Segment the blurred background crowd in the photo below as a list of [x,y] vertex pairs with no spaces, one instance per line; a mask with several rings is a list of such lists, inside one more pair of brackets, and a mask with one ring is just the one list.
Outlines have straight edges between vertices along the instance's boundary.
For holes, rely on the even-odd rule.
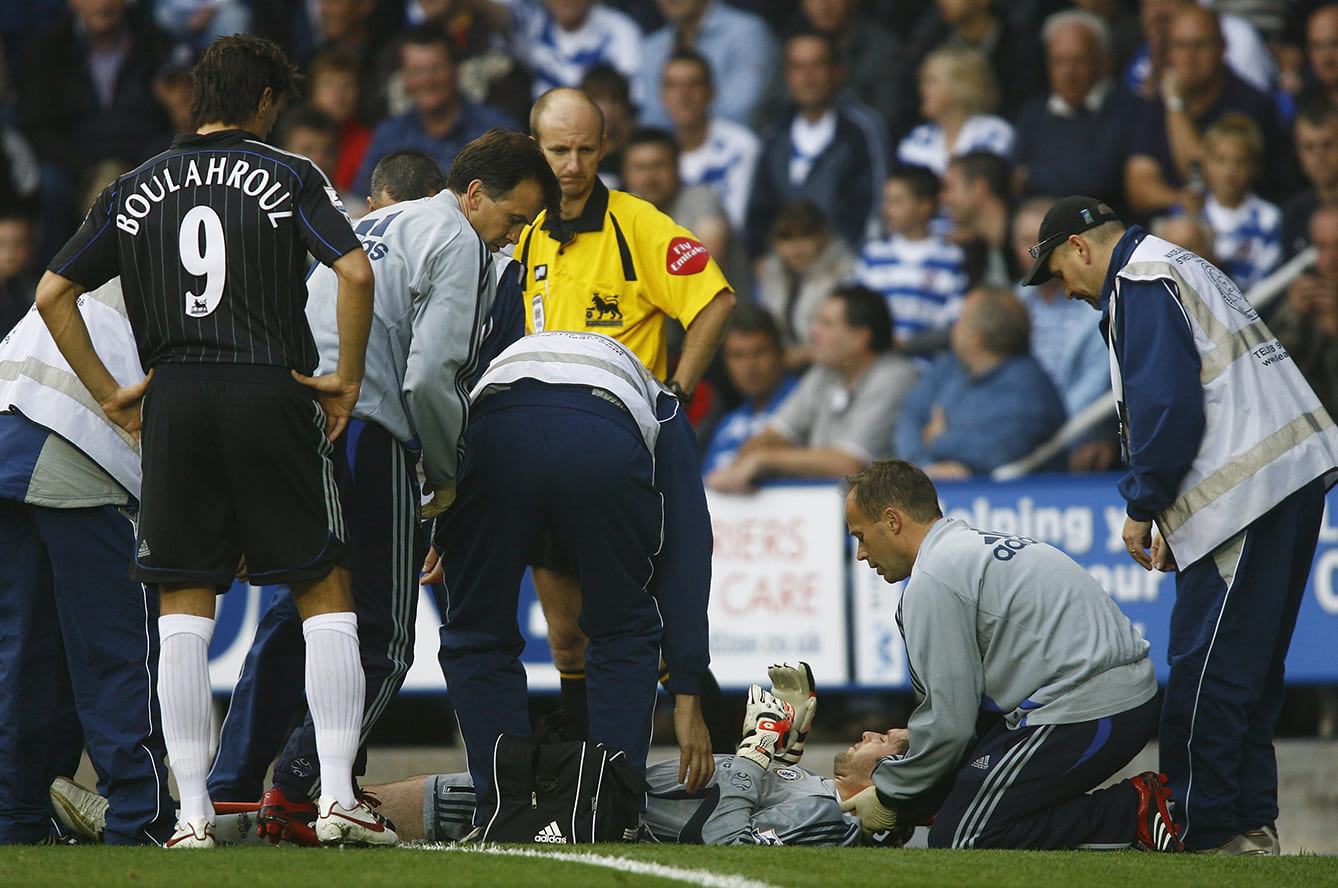
[[[202,48],[218,35],[247,30],[281,43],[307,77],[302,103],[287,110],[271,141],[309,157],[325,171],[352,215],[365,211],[369,171],[389,151],[420,148],[447,167],[460,147],[495,125],[525,131],[532,99],[556,85],[582,86],[604,109],[608,149],[600,171],[607,185],[644,197],[688,228],[717,256],[741,300],[712,373],[692,403],[709,486],[742,492],[767,476],[839,476],[887,455],[915,460],[939,479],[988,473],[1027,454],[1110,389],[1098,314],[1057,287],[1018,288],[1044,212],[1056,197],[1080,192],[1102,198],[1124,217],[1213,260],[1247,293],[1309,245],[1316,251],[1265,314],[1332,413],[1338,402],[1338,4],[1311,0],[269,0],[28,0],[0,5],[0,330],[8,329],[31,304],[34,280],[103,186],[192,129],[190,69]],[[1114,468],[1114,428],[1098,424],[1041,467],[1067,472]]]

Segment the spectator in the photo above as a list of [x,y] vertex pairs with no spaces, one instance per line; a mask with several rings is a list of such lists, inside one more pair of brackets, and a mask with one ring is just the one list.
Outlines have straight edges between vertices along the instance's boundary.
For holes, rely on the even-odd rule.
[[330,116],[321,110],[304,105],[285,110],[275,128],[275,143],[284,150],[305,156],[313,162],[330,179],[338,161],[337,141],[338,135],[338,126]]
[[1294,129],[1300,166],[1309,187],[1291,196],[1285,203],[1282,210],[1282,243],[1285,256],[1289,258],[1302,251],[1309,243],[1309,219],[1319,206],[1338,205],[1338,107],[1326,101],[1315,101],[1302,106],[1297,116]]
[[629,137],[637,125],[637,110],[632,102],[630,81],[611,65],[601,63],[591,67],[581,80],[580,87],[599,107],[604,118],[605,132],[605,152],[599,166],[599,176],[607,188],[620,189],[623,163],[623,154]]
[[28,43],[18,84],[17,125],[31,142],[41,163],[44,243],[40,258],[45,259],[70,233],[78,215],[86,208],[77,204],[83,176],[98,162],[109,158],[128,164],[163,149],[171,139],[170,122],[154,97],[150,82],[169,52],[168,38],[143,16],[128,12],[125,0],[70,0],[69,12],[33,36]]
[[[1300,88],[1297,100],[1298,106],[1320,98],[1332,104],[1338,100],[1338,4],[1328,4],[1316,8],[1305,22],[1305,44],[1304,55],[1307,69],[1304,87]],[[1301,86],[1298,79],[1297,86]]]
[[1043,30],[1050,94],[1028,99],[1016,119],[1016,140],[1012,154],[1018,191],[1023,195],[1088,194],[1100,196],[1109,203],[1123,203],[1123,170],[1127,143],[1139,106],[1137,100],[1110,78],[1110,54],[1108,30],[1103,19],[1089,12],[1070,10],[1049,16]]
[[1202,158],[1202,132],[1229,110],[1248,115],[1262,131],[1268,156],[1275,159],[1269,182],[1283,188],[1289,176],[1282,153],[1286,150],[1277,112],[1272,100],[1236,75],[1225,64],[1221,26],[1217,15],[1194,4],[1187,4],[1171,18],[1167,52],[1167,68],[1161,75],[1158,98],[1145,106],[1135,127],[1135,134],[1125,166],[1126,200],[1133,213],[1151,215],[1178,204],[1187,197],[1180,192],[1191,179],[1191,165]]
[[731,229],[717,194],[706,185],[683,185],[679,177],[678,146],[669,132],[654,128],[640,128],[632,132],[624,149],[622,175],[624,190],[647,201],[693,234],[716,259],[736,292],[751,292],[750,277],[747,260]]
[[1315,264],[1290,285],[1285,303],[1279,308],[1270,325],[1280,343],[1291,356],[1330,416],[1338,415],[1338,206],[1325,205],[1317,208],[1309,220],[1310,238],[1317,251]]
[[786,349],[786,365],[792,369],[802,369],[809,361],[809,335],[820,307],[837,285],[848,278],[853,267],[854,255],[841,238],[834,237],[821,210],[810,200],[785,202],[780,208],[770,229],[772,250],[761,262],[758,283],[758,300],[777,319]]
[[1024,456],[1051,437],[1066,420],[1061,398],[1041,365],[1030,353],[1030,327],[1026,307],[1009,291],[979,287],[968,294],[960,317],[951,329],[951,352],[941,356],[906,399],[895,432],[895,450],[899,458],[918,464],[931,478],[949,479],[987,473]]
[[1213,253],[1215,234],[1211,226],[1199,216],[1180,215],[1158,217],[1151,226],[1151,233],[1176,246],[1194,253],[1215,265],[1219,264],[1217,257]]
[[1278,86],[1291,95],[1299,95],[1308,85],[1314,73],[1306,68],[1311,62],[1308,55],[1310,39],[1309,27],[1311,16],[1321,7],[1329,5],[1333,0],[1288,0],[1283,29],[1271,46],[1279,65]]
[[415,149],[425,152],[446,170],[462,146],[495,126],[517,130],[516,122],[499,109],[464,98],[460,93],[455,51],[447,33],[435,24],[425,24],[408,32],[399,51],[405,87],[413,103],[412,110],[383,121],[376,127],[354,183],[354,191],[361,195],[368,195],[370,173],[377,161],[394,150]]
[[309,66],[308,85],[310,106],[330,116],[338,126],[337,141],[338,159],[331,179],[336,188],[342,192],[351,191],[359,168],[372,138],[372,129],[364,123],[358,111],[360,99],[360,67],[355,57],[339,50],[316,53]]
[[751,303],[737,305],[727,326],[721,349],[724,366],[730,383],[742,400],[741,404],[718,419],[702,460],[702,472],[704,476],[732,464],[743,444],[762,430],[781,404],[795,388],[798,379],[785,369],[783,347],[775,320],[763,307]]
[[795,390],[779,407],[763,431],[743,443],[733,464],[708,475],[707,486],[726,492],[741,493],[751,491],[758,482],[769,477],[837,477],[858,472],[875,460],[887,456],[902,402],[919,376],[908,359],[891,351],[891,320],[882,297],[865,287],[840,287],[821,305],[811,333],[814,364],[804,375]]
[[[1067,299],[1062,283],[1054,281],[1032,287],[1017,286],[1014,292],[1027,308],[1031,329],[1031,353],[1041,365],[1060,395],[1067,418],[1071,419],[1097,400],[1109,397],[1111,388],[1106,344],[1097,319],[1084,303]],[[1075,472],[1108,470],[1114,465],[1118,454],[1113,423],[1103,423],[1069,449],[1068,469]],[[1014,252],[1020,267],[1030,267],[1030,249],[1038,240],[1040,225],[1054,199],[1047,197],[1035,197],[1024,202],[1015,215],[1013,227]]]
[[173,133],[179,135],[194,132],[195,126],[192,108],[194,92],[191,71],[197,60],[195,51],[185,44],[177,44],[166,62],[155,73],[152,83],[153,94],[170,120]]
[[715,97],[715,87],[709,62],[696,50],[683,48],[675,51],[665,65],[661,88],[661,97],[680,147],[679,173],[684,185],[707,184],[717,192],[735,229],[744,230],[749,193],[762,143],[749,127],[712,113],[710,109]]
[[33,241],[32,224],[28,217],[18,214],[10,215],[0,212],[0,340],[27,313],[33,302],[37,276],[33,261]]
[[909,87],[905,48],[900,40],[870,16],[858,0],[802,0],[800,7],[805,25],[830,37],[838,48],[838,56],[845,66],[845,85],[852,95],[872,108],[889,124],[892,132],[900,132],[913,110],[908,99]]
[[1244,293],[1274,270],[1281,258],[1281,212],[1277,206],[1257,196],[1251,186],[1261,170],[1264,156],[1261,133],[1251,120],[1243,115],[1228,113],[1204,132],[1204,156],[1202,170],[1205,187],[1203,214],[1214,233],[1212,255]]
[[997,155],[982,151],[973,151],[952,161],[943,180],[942,201],[953,224],[951,240],[963,249],[969,286],[983,285],[1004,289],[1018,278],[1018,271],[1014,268],[1009,231],[1011,216],[1009,201],[1010,172],[1005,161]]
[[152,3],[156,24],[175,40],[186,43],[195,52],[203,51],[215,38],[248,31],[251,17],[250,4],[243,0],[156,0]]
[[[1140,19],[1147,42],[1131,59],[1124,73],[1125,84],[1130,91],[1149,99],[1158,95],[1162,76],[1168,67],[1173,67],[1170,31],[1172,21],[1178,14],[1195,5],[1194,0],[1140,0]],[[1271,93],[1278,71],[1277,63],[1252,25],[1240,16],[1222,14],[1220,18],[1226,64],[1238,76],[1261,92]]]
[[852,100],[837,100],[837,93],[842,81],[842,66],[832,40],[813,32],[793,35],[785,43],[785,81],[796,108],[788,115],[776,121],[771,135],[765,141],[750,193],[745,233],[752,255],[760,255],[765,247],[764,235],[780,204],[789,197],[809,198],[829,212],[830,225],[853,250],[869,234],[877,230],[878,196],[887,171],[886,124],[869,108]]
[[[39,192],[42,176],[38,158],[28,140],[12,125],[0,119],[0,215],[18,214],[35,215],[39,209]],[[5,72],[3,56],[0,56],[0,96],[7,96],[9,82]]]
[[644,38],[639,69],[640,86],[637,92],[644,104],[641,110],[641,123],[668,128],[672,124],[660,99],[659,88],[666,63],[675,49],[686,46],[695,49],[709,61],[716,80],[728,79],[730,88],[719,95],[712,110],[715,114],[746,125],[753,124],[754,111],[772,82],[776,60],[780,54],[771,31],[763,20],[719,0],[657,0],[657,5],[668,23]]
[[1016,21],[1013,8],[1023,4],[997,3],[992,0],[938,0],[922,15],[911,37],[911,54],[917,64],[939,48],[968,49],[979,53],[986,61],[1002,93],[998,105],[1005,116],[1012,117],[1026,99],[1044,92],[1041,48],[1036,39],[1037,23],[1026,20],[1026,15]]
[[1105,25],[1109,36],[1110,71],[1115,72],[1117,80],[1123,80],[1117,75],[1126,69],[1129,60],[1144,42],[1136,4],[1120,0],[1075,0],[1073,6],[1099,16]]
[[855,264],[852,280],[882,294],[894,320],[894,340],[900,352],[917,355],[931,355],[947,346],[947,330],[958,315],[966,287],[962,249],[929,231],[938,206],[941,182],[930,170],[920,167],[903,167],[892,170],[884,187],[883,216],[887,237],[866,242]]
[[897,150],[897,159],[904,164],[925,166],[940,176],[944,175],[951,158],[978,150],[988,151],[1006,157],[1012,152],[1015,131],[1006,120],[993,114],[997,101],[997,85],[985,57],[971,49],[945,48],[931,52],[920,66],[920,112],[928,121],[914,128],[900,143]]
[[[333,183],[339,160],[339,126],[327,113],[309,105],[301,105],[285,111],[275,128],[275,143],[284,150],[305,156]],[[339,192],[340,201],[351,218],[359,218],[368,211],[368,204],[359,194]]]
[[[445,29],[456,52],[462,94],[475,102],[484,102],[500,107],[516,120],[525,120],[532,102],[530,85],[532,78],[528,69],[509,53],[505,37],[510,25],[510,10],[499,4],[478,3],[473,0],[410,0],[405,17],[411,28],[426,23],[434,23]],[[403,91],[394,85],[393,75],[388,89],[392,110],[403,111],[404,107],[396,107],[397,94]]]
[[384,57],[389,34],[377,20],[377,0],[320,0],[316,4],[318,29],[323,38],[311,51],[303,55],[303,68],[308,69],[312,60],[322,53],[336,50],[357,59],[359,76],[359,113],[365,120],[381,120],[386,114],[386,101],[384,93],[384,81],[390,61]]
[[532,97],[536,98],[551,89],[561,86],[577,87],[588,70],[596,64],[609,64],[630,81],[637,72],[641,57],[642,31],[629,16],[596,0],[543,0],[542,5],[523,2],[490,5],[504,5],[509,13],[510,53],[528,67],[532,75]]

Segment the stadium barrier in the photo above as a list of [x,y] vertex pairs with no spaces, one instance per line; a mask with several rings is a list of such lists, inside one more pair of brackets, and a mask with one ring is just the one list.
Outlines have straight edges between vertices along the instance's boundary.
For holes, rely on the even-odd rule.
[[[826,482],[772,485],[751,496],[709,495],[715,540],[710,615],[713,669],[724,687],[747,687],[767,664],[788,659],[810,661],[825,690],[909,689],[903,645],[895,621],[902,584],[887,584],[870,568],[855,562],[844,522],[843,501],[838,486]],[[1048,542],[1062,549],[1090,571],[1150,641],[1159,679],[1166,680],[1166,638],[1174,592],[1173,575],[1144,571],[1129,558],[1121,539],[1125,506],[1114,486],[1118,475],[1038,475],[1008,482],[979,479],[938,484],[945,512],[977,527]],[[1288,683],[1338,684],[1338,659],[1332,655],[1332,642],[1338,631],[1338,492],[1330,494],[1313,569],[1287,664]],[[211,650],[211,680],[218,693],[232,690],[261,613],[276,588],[239,585],[219,600],[218,621]],[[557,689],[541,612],[528,577],[521,592],[519,617],[527,642],[524,658],[532,690]],[[420,600],[414,663],[404,689],[411,692],[440,692],[445,687],[437,661],[439,615],[429,595]]]

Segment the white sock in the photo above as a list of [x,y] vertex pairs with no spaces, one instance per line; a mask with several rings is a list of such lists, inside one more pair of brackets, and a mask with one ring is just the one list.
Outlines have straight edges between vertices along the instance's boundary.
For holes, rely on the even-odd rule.
[[214,619],[186,614],[167,614],[159,617],[160,651],[158,690],[166,749],[171,771],[176,780],[181,802],[179,822],[183,824],[202,815],[213,821],[214,812],[207,788],[207,777],[210,766],[211,716],[212,699],[208,673],[208,649],[215,625]]
[[365,694],[365,676],[360,658],[356,615],[350,611],[312,616],[303,622],[303,632],[306,643],[306,695],[315,730],[323,796],[334,796],[341,806],[352,809],[356,804],[351,772],[359,744]]

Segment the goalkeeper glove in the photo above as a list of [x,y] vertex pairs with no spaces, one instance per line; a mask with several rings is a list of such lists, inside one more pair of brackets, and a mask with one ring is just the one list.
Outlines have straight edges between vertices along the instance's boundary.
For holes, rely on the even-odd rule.
[[791,765],[798,764],[804,752],[806,737],[816,713],[817,701],[813,673],[808,663],[801,661],[797,667],[786,664],[772,665],[767,670],[772,683],[772,694],[792,706],[795,714],[793,728],[786,736],[782,748],[778,750],[775,756],[776,761]]
[[754,684],[750,688],[743,726],[744,734],[736,754],[757,764],[763,769],[767,769],[780,744],[793,725],[794,711],[791,706]]
[[841,802],[841,810],[855,813],[860,819],[862,841],[866,844],[903,844],[897,829],[897,810],[884,805],[878,796],[875,787],[870,786]]

